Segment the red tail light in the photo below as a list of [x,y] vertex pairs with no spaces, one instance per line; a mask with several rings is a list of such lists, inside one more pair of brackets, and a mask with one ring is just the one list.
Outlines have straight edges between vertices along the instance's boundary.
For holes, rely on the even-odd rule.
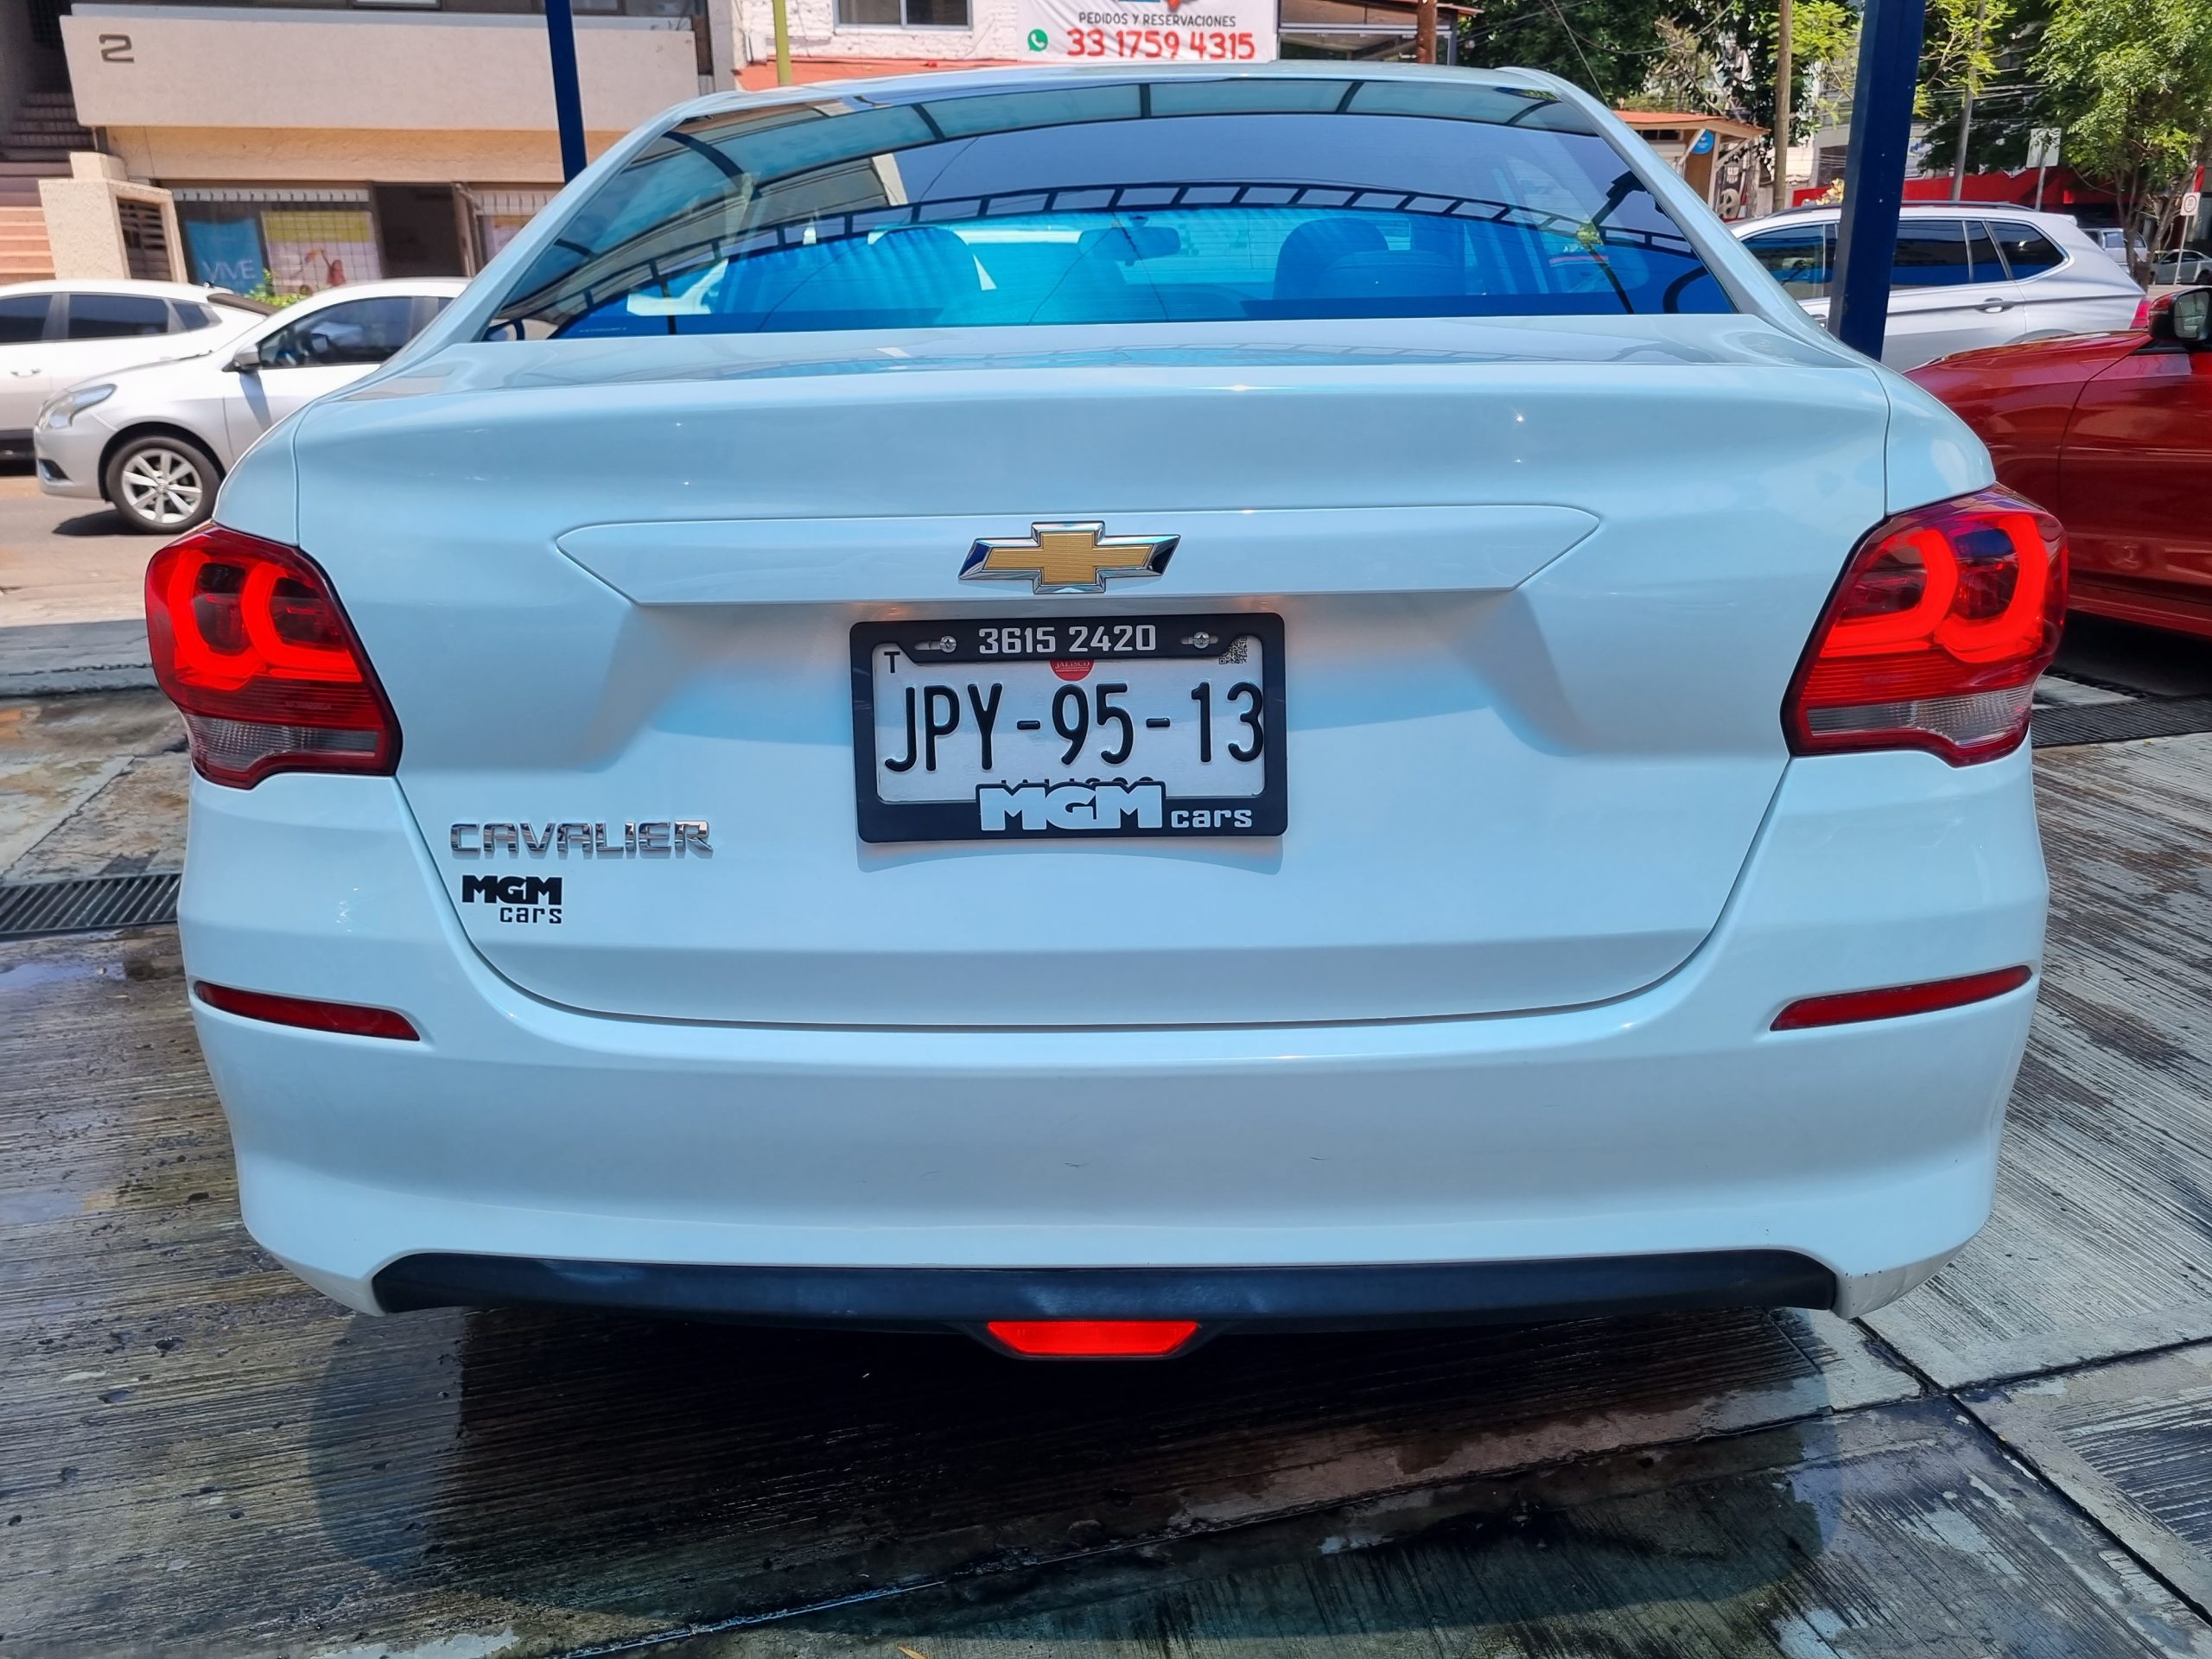
[[1197,1322],[1186,1320],[1017,1320],[988,1322],[987,1328],[992,1337],[1019,1355],[1039,1357],[1162,1357],[1181,1348],[1198,1332]]
[[1957,766],[1994,758],[2014,749],[2026,734],[2035,682],[2056,654],[2066,604],[2066,544],[2058,520],[2008,491],[1993,488],[1900,514],[1875,529],[1859,544],[1802,662],[1784,709],[1784,728],[1795,753],[1891,748],[1923,748]]
[[146,579],[148,626],[153,666],[162,688],[185,716],[195,768],[212,781],[246,789],[280,770],[389,773],[396,766],[401,736],[388,702],[325,575],[299,550],[211,524],[160,550],[149,564]]
[[329,1033],[409,1041],[419,1040],[418,1032],[403,1014],[386,1009],[232,988],[204,982],[194,982],[194,995],[213,1007],[245,1018]]
[[2130,330],[2138,331],[2148,329],[2150,313],[2150,301],[2147,296],[2143,299],[2139,300],[2129,326]]
[[1789,1004],[1774,1020],[1772,1028],[1780,1031],[1804,1029],[1916,1014],[1960,1007],[2005,995],[2027,983],[2033,974],[2025,965],[1950,979],[1808,998]]

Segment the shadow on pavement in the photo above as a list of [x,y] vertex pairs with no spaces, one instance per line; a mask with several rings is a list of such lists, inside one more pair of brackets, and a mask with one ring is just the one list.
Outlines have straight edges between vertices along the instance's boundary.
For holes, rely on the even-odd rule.
[[2075,612],[2069,615],[2055,671],[2063,675],[2131,692],[2155,696],[2199,696],[2212,692],[2212,640]]
[[[1792,1339],[1792,1319],[1737,1312],[1427,1332],[1225,1339],[1168,1364],[1056,1365],[1007,1362],[966,1338],[774,1332],[531,1311],[499,1311],[354,1322],[321,1377],[308,1470],[329,1543],[407,1592],[486,1597],[661,1627],[763,1615],[1200,1534],[1363,1497],[1698,1432],[1717,1391],[1791,1382],[1789,1416],[1827,1408],[1826,1381]],[[1778,1492],[1765,1530],[1807,1529],[1793,1497]],[[1713,1569],[1732,1580],[1773,1571],[1779,1556]]]
[[[113,508],[104,508],[60,521],[54,525],[53,533],[65,537],[109,537],[134,534],[131,528]],[[161,544],[161,537],[147,537],[145,540],[149,552]]]

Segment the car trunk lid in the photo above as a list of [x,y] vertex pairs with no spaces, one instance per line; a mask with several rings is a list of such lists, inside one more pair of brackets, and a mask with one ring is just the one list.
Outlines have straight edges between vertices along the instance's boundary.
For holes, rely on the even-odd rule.
[[[514,983],[562,1005],[626,1016],[771,1024],[973,1027],[1188,1025],[1459,1016],[1590,1004],[1646,988],[1686,962],[1719,917],[1788,760],[1777,715],[1795,662],[1855,538],[1882,516],[1885,397],[1876,379],[1741,317],[1576,330],[1459,329],[1482,349],[1419,346],[1389,325],[1363,330],[1358,348],[984,354],[966,341],[927,362],[811,340],[807,360],[702,357],[702,341],[468,346],[315,410],[298,433],[302,543],[334,578],[404,729],[399,781],[470,944]],[[1280,619],[1284,834],[864,841],[855,758],[854,629],[883,625],[1045,624],[1102,617]],[[1179,543],[1163,574],[1089,594],[960,579],[973,544],[1073,521]]]

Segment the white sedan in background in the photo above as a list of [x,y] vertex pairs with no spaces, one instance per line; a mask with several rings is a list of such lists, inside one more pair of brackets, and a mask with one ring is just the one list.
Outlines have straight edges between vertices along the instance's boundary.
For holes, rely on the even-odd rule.
[[[2145,291],[2069,216],[2004,207],[1944,202],[1906,204],[1901,213],[1882,359],[1891,369],[1906,370],[1955,353],[2065,334],[2118,331],[2131,327]],[[1840,207],[1800,208],[1731,226],[1736,236],[1810,315],[1826,320],[1835,273]]]
[[39,410],[54,391],[94,376],[137,365],[208,351],[251,327],[273,308],[217,287],[130,279],[49,279],[0,285],[0,456],[20,459],[31,454],[31,429]]
[[33,434],[38,476],[45,493],[65,498],[108,500],[130,528],[150,534],[175,534],[207,518],[225,473],[262,433],[312,399],[351,384],[387,359],[434,318],[466,285],[461,279],[415,279],[354,284],[319,293],[227,335],[194,356],[103,374],[56,393],[41,409]]
[[154,667],[188,725],[196,774],[180,919],[198,1032],[228,1114],[251,1231],[309,1282],[364,1311],[535,1300],[736,1319],[965,1331],[1013,1355],[1163,1357],[1228,1331],[1567,1316],[1630,1307],[1791,1305],[1859,1314],[1911,1289],[1982,1225],[2034,995],[2046,897],[2024,738],[2063,608],[2063,539],[1941,404],[1823,334],[1643,142],[1567,84],[1531,73],[1316,63],[980,71],[697,100],[620,143],[384,372],[317,404],[238,464],[213,523],[158,552],[147,578]]

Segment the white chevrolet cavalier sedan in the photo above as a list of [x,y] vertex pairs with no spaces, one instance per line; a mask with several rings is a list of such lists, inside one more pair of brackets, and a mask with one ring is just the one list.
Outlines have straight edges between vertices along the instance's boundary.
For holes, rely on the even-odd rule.
[[1313,66],[964,73],[698,101],[604,156],[397,359],[271,433],[229,475],[214,523],[162,551],[148,574],[156,667],[190,726],[196,767],[182,935],[200,1037],[234,1131],[246,1223],[299,1275],[359,1310],[548,1301],[737,1320],[964,1330],[1020,1355],[1169,1355],[1223,1332],[1531,1318],[1703,1304],[1872,1309],[1926,1278],[1982,1224],[2034,991],[2046,898],[2023,738],[2063,608],[2063,544],[2050,517],[1995,487],[1982,446],[1926,395],[1826,337],[1645,147],[1579,91],[1541,75]]

